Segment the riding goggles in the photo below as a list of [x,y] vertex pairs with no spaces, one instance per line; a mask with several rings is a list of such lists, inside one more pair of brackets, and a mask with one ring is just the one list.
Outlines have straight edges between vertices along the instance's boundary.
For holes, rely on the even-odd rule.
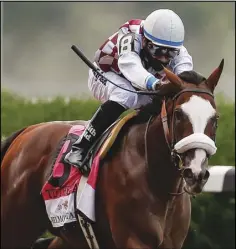
[[147,47],[149,51],[152,56],[166,56],[170,58],[173,58],[179,54],[180,50],[180,49],[165,47],[156,45],[151,42],[148,42],[147,45]]

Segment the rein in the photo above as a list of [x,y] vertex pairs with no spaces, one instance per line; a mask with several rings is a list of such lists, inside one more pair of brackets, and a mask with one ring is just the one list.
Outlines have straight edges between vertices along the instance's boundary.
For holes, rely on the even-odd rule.
[[[214,98],[214,95],[210,92],[206,90],[191,88],[193,89],[185,89],[177,93],[172,99],[172,101],[174,101],[172,109],[171,129],[172,133],[172,138],[170,135],[170,130],[168,124],[168,118],[166,108],[166,102],[165,98],[163,98],[161,111],[161,119],[163,127],[165,139],[169,149],[171,157],[171,160],[175,168],[177,168],[180,172],[181,180],[184,180],[183,179],[183,170],[184,172],[183,162],[180,155],[176,152],[174,148],[175,144],[174,122],[174,105],[180,95],[187,92],[191,92],[202,93],[207,94]],[[147,135],[149,127],[154,117],[153,114],[149,119],[146,126],[145,133],[144,138],[145,136],[145,162],[148,168],[149,163],[148,162],[148,157],[147,150],[148,152],[147,143]],[[184,191],[175,193],[169,193],[170,195],[175,196],[179,196],[185,193],[192,195],[192,194],[188,192],[186,188],[184,186]],[[179,183],[181,184],[182,181]],[[193,197],[195,197],[194,194]]]

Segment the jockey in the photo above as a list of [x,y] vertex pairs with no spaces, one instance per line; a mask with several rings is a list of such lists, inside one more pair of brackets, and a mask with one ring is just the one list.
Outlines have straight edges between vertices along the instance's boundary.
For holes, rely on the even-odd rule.
[[[162,65],[168,68],[177,75],[184,71],[189,71],[193,69],[192,59],[187,50],[183,45],[184,39],[184,26],[179,16],[171,10],[167,9],[160,9],[153,12],[144,20],[134,19],[127,22],[118,29],[95,53],[94,65],[98,67],[100,72],[107,78],[119,86],[133,91],[140,90],[145,90],[152,91],[157,90],[165,76]],[[141,95],[119,88],[108,81],[104,81],[97,73],[90,68],[89,73],[88,86],[94,97],[99,100],[102,104],[95,113],[81,136],[72,146],[72,150],[65,156],[65,161],[78,167],[84,173],[89,171],[88,165],[82,165],[89,149],[96,139],[125,111],[129,109],[136,109],[152,101],[150,95]]]

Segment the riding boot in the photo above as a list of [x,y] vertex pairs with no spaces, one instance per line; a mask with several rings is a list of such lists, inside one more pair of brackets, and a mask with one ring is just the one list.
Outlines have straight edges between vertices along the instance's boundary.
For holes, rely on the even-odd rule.
[[125,111],[125,108],[119,104],[113,101],[108,100],[108,101],[101,105],[95,113],[84,131],[78,140],[73,143],[71,151],[65,156],[65,161],[70,164],[74,165],[78,167],[82,173],[88,173],[89,169],[87,165],[83,164],[85,159],[88,151],[92,145],[103,132]]

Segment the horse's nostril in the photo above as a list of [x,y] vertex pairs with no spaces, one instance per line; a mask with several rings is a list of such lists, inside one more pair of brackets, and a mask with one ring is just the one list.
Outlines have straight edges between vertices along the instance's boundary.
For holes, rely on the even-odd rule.
[[193,178],[193,174],[191,169],[188,168],[184,170],[183,174],[184,178]]
[[207,171],[202,171],[198,176],[197,178],[199,182],[204,181],[206,181],[209,177],[210,174],[209,171],[205,170]]
[[209,178],[210,174],[208,170],[207,169],[203,177],[203,180],[207,180]]

